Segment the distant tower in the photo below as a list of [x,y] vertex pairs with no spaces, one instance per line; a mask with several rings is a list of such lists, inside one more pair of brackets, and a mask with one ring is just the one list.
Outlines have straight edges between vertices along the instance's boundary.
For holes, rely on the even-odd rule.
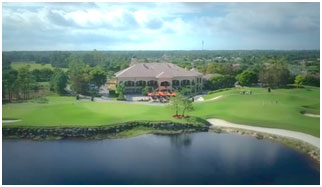
[[202,39],[202,50],[204,50],[204,41]]

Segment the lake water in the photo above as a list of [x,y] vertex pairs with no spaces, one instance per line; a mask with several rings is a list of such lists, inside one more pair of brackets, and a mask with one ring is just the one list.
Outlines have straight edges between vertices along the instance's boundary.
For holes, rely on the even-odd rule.
[[88,141],[80,140],[37,141],[15,140],[3,140],[3,170],[3,184],[320,184],[319,164],[311,160],[306,156],[280,144],[264,140],[258,140],[253,137],[231,134],[218,134],[210,132],[197,133],[167,136],[147,135],[123,139],[93,140]]

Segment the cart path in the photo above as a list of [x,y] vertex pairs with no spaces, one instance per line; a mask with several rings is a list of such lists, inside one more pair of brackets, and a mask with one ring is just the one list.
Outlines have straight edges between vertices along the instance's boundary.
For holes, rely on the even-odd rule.
[[285,130],[284,129],[270,128],[252,126],[239,124],[233,123],[223,120],[219,119],[213,119],[215,118],[211,119],[206,120],[211,123],[213,127],[222,127],[235,128],[249,130],[276,135],[297,139],[303,141],[312,145],[318,148],[320,148],[320,138],[307,134],[295,131]]
[[223,97],[223,95],[219,95],[219,96],[209,99],[206,99],[206,100],[202,97],[204,96],[199,96],[195,97],[195,102],[205,102],[210,101],[217,100]]
[[2,120],[2,123],[12,123],[17,122],[22,120]]

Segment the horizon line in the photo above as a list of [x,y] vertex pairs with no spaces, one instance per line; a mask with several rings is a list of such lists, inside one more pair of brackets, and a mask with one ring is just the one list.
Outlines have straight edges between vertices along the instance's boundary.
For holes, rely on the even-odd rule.
[[197,49],[187,50],[180,49],[172,50],[148,50],[150,49],[142,50],[101,50],[97,49],[85,50],[60,50],[56,49],[54,50],[2,50],[2,52],[51,52],[60,51],[77,52],[96,51],[107,51],[111,52],[130,51],[136,52],[141,51],[320,51],[320,49],[211,49],[195,50]]

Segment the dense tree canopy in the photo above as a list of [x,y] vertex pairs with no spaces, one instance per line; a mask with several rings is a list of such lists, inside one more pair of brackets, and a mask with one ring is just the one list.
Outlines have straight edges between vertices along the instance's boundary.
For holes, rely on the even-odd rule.
[[[23,99],[25,100],[30,98],[30,93],[32,89],[36,89],[37,87],[37,82],[36,82],[34,77],[30,71],[28,67],[23,67],[18,69],[18,74],[17,78],[15,82],[17,89],[19,90],[18,93],[22,95]],[[20,96],[19,94],[18,97]]]
[[320,79],[317,77],[313,75],[309,74],[307,75],[300,75],[296,76],[295,81],[294,79],[294,84],[296,84],[298,86],[306,85],[309,86],[314,86],[319,87],[320,85]]
[[107,80],[107,76],[106,76],[104,71],[99,67],[94,67],[93,69],[92,67],[89,73],[89,78],[91,83],[96,84],[94,85],[98,87],[98,88],[105,84]]
[[266,67],[261,70],[259,74],[259,78],[260,82],[267,86],[275,88],[280,87],[285,87],[288,83],[292,83],[292,81],[290,79],[290,71],[289,71],[285,62],[284,59],[277,59],[272,62]]
[[7,98],[9,102],[11,101],[14,93],[15,93],[17,76],[18,76],[18,72],[16,70],[9,68],[2,71],[2,94],[3,98]]
[[52,76],[54,72],[49,68],[45,68],[41,69],[35,69],[31,71],[33,72],[31,72],[37,82],[45,82],[50,81],[51,77]]
[[240,74],[236,76],[236,79],[241,85],[246,86],[250,86],[255,83],[257,83],[258,79],[257,74],[253,71],[249,70],[245,70],[247,71],[244,71]]
[[55,69],[50,81],[50,89],[55,92],[61,95],[65,93],[65,89],[67,85],[67,82],[68,78],[66,74],[60,69]]
[[235,84],[236,80],[234,77],[230,76],[217,76],[215,77],[211,77],[209,83],[210,81],[210,86],[212,90],[215,90],[225,88],[229,88],[234,87],[234,82]]

